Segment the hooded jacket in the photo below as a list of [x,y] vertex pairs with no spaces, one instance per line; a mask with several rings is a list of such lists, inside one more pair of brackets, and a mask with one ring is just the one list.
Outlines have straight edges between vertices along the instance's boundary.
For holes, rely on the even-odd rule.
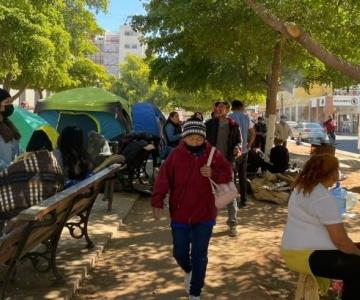
[[[163,208],[164,204],[164,200],[168,192],[170,193],[169,200],[169,206],[171,219],[176,222],[190,224],[215,220],[217,215],[217,209],[215,206],[214,196],[212,192],[209,180],[200,174],[200,168],[206,165],[211,148],[210,144],[206,142],[204,152],[198,157],[190,152],[183,143],[176,147],[161,167],[158,177],[156,181],[152,198],[152,206],[156,208]],[[232,175],[231,166],[218,150],[216,150],[211,164],[212,172],[212,179],[217,183],[226,183],[232,181]]]

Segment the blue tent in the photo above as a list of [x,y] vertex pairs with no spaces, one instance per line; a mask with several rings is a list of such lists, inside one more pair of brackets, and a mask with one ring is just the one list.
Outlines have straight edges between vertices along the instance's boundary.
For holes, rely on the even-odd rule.
[[133,130],[136,132],[146,132],[160,138],[163,125],[165,124],[166,120],[164,116],[157,106],[151,103],[147,102],[137,103],[132,105],[131,109]]

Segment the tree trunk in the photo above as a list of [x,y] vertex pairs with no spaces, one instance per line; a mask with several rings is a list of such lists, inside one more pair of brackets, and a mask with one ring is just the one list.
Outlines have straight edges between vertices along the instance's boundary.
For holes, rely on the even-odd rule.
[[5,78],[4,81],[3,85],[3,89],[4,89],[8,92],[10,92],[11,86],[11,81],[12,77],[11,73],[8,73]]
[[43,99],[43,90],[45,89],[39,89],[41,88],[37,89],[37,91],[39,95],[39,99]]
[[18,98],[19,98],[22,93],[23,93],[26,88],[26,86],[25,86],[21,88],[20,88],[16,94],[11,97],[12,98],[12,102],[13,102]]
[[244,0],[248,7],[264,21],[268,25],[288,38],[292,38],[300,44],[312,54],[325,64],[337,70],[357,82],[360,82],[360,65],[354,64],[346,61],[325,49],[308,34],[295,24],[287,24],[273,15],[271,13],[264,5],[260,4],[253,0]]
[[274,50],[274,53],[270,79],[268,85],[267,113],[266,111],[267,118],[267,130],[266,141],[265,154],[268,159],[270,152],[273,145],[275,131],[276,113],[276,105],[277,95],[279,87],[279,81],[281,70],[282,44],[281,40],[276,43]]

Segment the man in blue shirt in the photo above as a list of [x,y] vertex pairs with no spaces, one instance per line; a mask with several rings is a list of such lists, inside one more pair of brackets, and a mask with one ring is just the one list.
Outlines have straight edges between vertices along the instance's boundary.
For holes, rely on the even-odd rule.
[[238,207],[245,207],[247,200],[247,165],[248,151],[251,147],[255,140],[256,134],[254,127],[254,125],[249,116],[244,110],[245,108],[244,104],[238,100],[234,100],[232,103],[232,113],[228,116],[232,119],[237,123],[238,123],[241,135],[242,136],[241,155],[236,161],[238,175],[239,179],[240,195],[240,202],[238,202]]

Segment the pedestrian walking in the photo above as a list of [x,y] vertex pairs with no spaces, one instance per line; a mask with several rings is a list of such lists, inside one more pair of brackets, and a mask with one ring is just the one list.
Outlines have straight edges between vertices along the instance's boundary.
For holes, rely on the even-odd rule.
[[240,195],[240,201],[237,203],[239,207],[245,207],[247,202],[247,169],[248,151],[252,146],[255,140],[256,135],[254,127],[254,124],[251,120],[248,114],[245,113],[245,107],[243,103],[237,99],[232,102],[232,113],[228,116],[232,119],[238,124],[242,139],[241,150],[241,155],[236,160],[236,164],[237,174],[239,179]]
[[206,166],[207,161],[212,146],[205,140],[206,134],[205,126],[200,120],[192,119],[185,122],[182,135],[183,139],[179,146],[175,148],[161,167],[156,181],[152,198],[152,205],[155,217],[158,218],[164,206],[164,198],[169,192],[169,205],[173,243],[173,255],[179,265],[185,273],[185,288],[191,300],[199,300],[204,283],[208,259],[208,249],[213,227],[216,221],[217,211],[214,198],[208,177],[212,179],[217,183],[226,183],[232,180],[231,166],[218,149],[215,153],[210,167]]
[[[227,117],[228,111],[229,111],[227,102],[219,102],[216,107],[216,109],[218,116],[209,120],[205,123],[206,127],[206,135],[207,139],[210,144],[218,149],[228,161],[231,165],[234,162],[235,158],[239,158],[241,154],[241,137],[239,127],[237,123],[232,119]],[[228,214],[228,218],[227,223],[229,227],[229,235],[233,237],[238,234],[236,226],[237,226],[237,202],[235,198],[234,201],[227,206]]]
[[329,143],[332,145],[335,145],[336,139],[336,133],[335,135],[336,127],[336,123],[332,116],[330,115],[327,121],[326,120],[323,124],[325,128],[329,139]]
[[291,130],[287,122],[287,117],[284,115],[283,114],[280,118],[280,122],[276,124],[275,129],[275,138],[277,138],[283,140],[283,146],[287,147],[287,140],[291,135]]

